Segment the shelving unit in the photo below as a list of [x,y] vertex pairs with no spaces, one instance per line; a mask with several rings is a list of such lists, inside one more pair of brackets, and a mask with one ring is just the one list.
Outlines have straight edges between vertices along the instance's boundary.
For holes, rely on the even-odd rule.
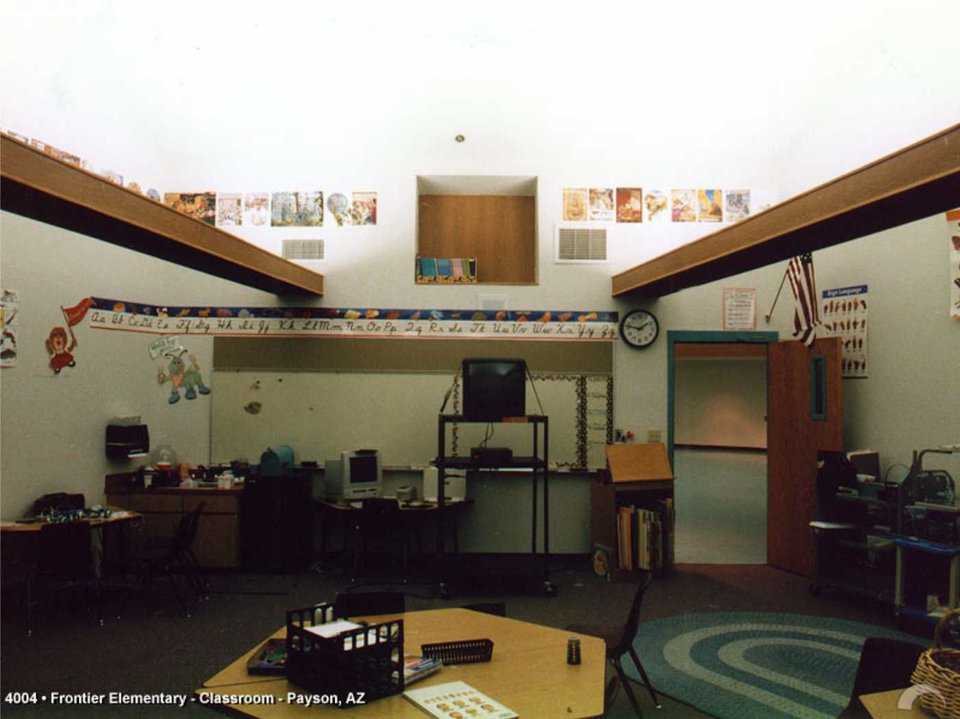
[[[511,424],[521,423],[532,425],[532,456],[514,456],[509,464],[503,464],[496,467],[478,465],[470,457],[452,457],[446,455],[446,431],[448,425],[471,422],[462,415],[440,414],[438,420],[438,452],[435,464],[438,469],[438,504],[441,510],[439,515],[440,536],[444,536],[445,475],[448,469],[476,470],[517,469],[531,469],[532,500],[531,505],[531,554],[537,556],[538,502],[538,483],[542,475],[543,483],[543,592],[550,597],[557,592],[549,576],[549,418],[543,415],[527,415],[523,417],[508,418]],[[441,541],[439,555],[439,592],[442,597],[449,597],[444,545]]]

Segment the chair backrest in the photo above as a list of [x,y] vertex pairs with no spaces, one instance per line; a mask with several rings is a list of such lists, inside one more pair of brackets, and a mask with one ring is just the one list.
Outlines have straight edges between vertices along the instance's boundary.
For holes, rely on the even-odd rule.
[[78,521],[60,523],[46,524],[41,527],[38,556],[38,566],[41,573],[51,575],[61,579],[72,580],[91,578],[94,572],[91,527],[88,522]]
[[640,581],[633,599],[631,607],[624,626],[624,630],[620,642],[618,646],[618,650],[622,648],[625,651],[627,647],[631,645],[637,633],[638,628],[640,611],[644,594],[652,582],[652,574],[647,573],[645,577]]
[[382,614],[393,614],[405,612],[405,595],[401,592],[357,592],[353,593],[347,592],[338,594],[335,601],[334,610],[334,616],[340,618]]
[[885,691],[909,686],[911,676],[924,649],[922,645],[890,638],[869,637],[864,642],[851,696],[849,707],[863,708],[859,699],[860,695]]
[[32,513],[36,516],[40,515],[51,510],[76,510],[85,508],[85,496],[81,493],[70,493],[58,492],[56,493],[46,494],[38,498],[34,503],[32,507]]
[[175,550],[180,551],[187,551],[191,549],[197,535],[199,518],[206,503],[201,501],[195,509],[181,518],[173,542]]
[[502,602],[492,602],[490,603],[476,603],[466,605],[462,608],[483,613],[504,617],[506,617],[506,605]]

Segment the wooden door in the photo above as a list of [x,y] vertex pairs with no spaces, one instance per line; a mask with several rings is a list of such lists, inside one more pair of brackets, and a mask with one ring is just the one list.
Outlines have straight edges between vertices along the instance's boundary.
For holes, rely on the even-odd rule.
[[817,452],[821,450],[843,450],[841,347],[839,338],[818,339],[808,348],[800,341],[770,343],[768,355],[768,511],[767,552],[769,565],[792,572],[812,577],[815,565],[815,547],[809,523],[814,517],[816,506],[816,470]]

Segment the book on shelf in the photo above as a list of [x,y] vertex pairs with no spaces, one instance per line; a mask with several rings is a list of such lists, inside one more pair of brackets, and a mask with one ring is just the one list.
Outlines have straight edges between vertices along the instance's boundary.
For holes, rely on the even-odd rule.
[[459,716],[475,719],[518,719],[518,714],[462,681],[445,683],[404,692],[405,697],[432,716],[438,719],[448,719]]
[[435,673],[442,668],[442,661],[436,658],[411,655],[404,657],[404,681],[405,685],[409,685]]

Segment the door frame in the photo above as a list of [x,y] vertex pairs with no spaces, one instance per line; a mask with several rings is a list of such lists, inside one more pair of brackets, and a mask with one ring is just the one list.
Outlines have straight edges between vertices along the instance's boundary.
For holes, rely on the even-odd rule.
[[667,451],[671,467],[674,467],[674,445],[676,361],[675,354],[676,345],[684,343],[743,343],[766,344],[779,342],[779,331],[739,331],[669,330],[667,336]]

